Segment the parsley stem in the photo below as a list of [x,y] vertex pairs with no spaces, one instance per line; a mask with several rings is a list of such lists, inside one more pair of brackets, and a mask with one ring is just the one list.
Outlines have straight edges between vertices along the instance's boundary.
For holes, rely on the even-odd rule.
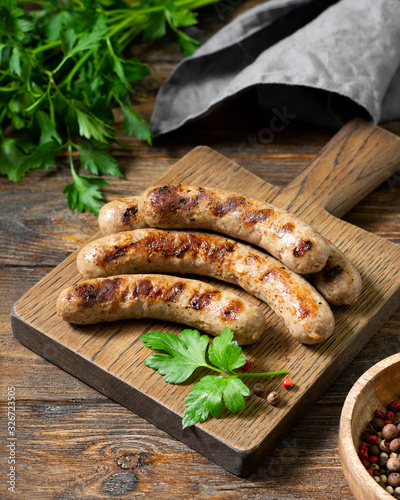
[[50,49],[55,48],[61,45],[61,40],[58,40],[56,41],[41,45],[36,48],[32,50],[32,54],[36,55],[37,54],[41,52],[43,52]]
[[69,74],[65,81],[60,84],[60,85],[67,84],[67,89],[71,91],[71,84],[72,80],[76,73],[80,68],[92,54],[94,52],[91,50],[89,50],[81,57],[72,69]]
[[42,5],[43,3],[43,1],[41,0],[24,0],[20,2],[17,3],[27,4],[25,3],[29,4],[33,4]]
[[[68,141],[68,152],[70,167],[73,178],[76,180],[77,176],[74,166],[73,162],[72,151],[72,144],[69,136]],[[68,137],[69,135],[69,129],[68,131]]]
[[1,124],[3,120],[7,113],[8,109],[7,107],[3,107],[3,108],[0,114],[0,124]]
[[256,373],[235,373],[236,376],[241,377],[254,377],[269,376],[273,376],[277,375],[286,374],[287,372],[287,370],[283,369],[281,370],[272,372]]
[[[143,27],[143,23],[147,20],[145,15],[158,12],[166,11],[166,8],[164,4],[146,8],[142,8],[134,9],[142,4],[140,2],[136,2],[129,5],[129,8],[123,9],[114,9],[111,11],[103,11],[103,14],[113,16],[106,21],[110,26],[110,31],[108,36],[111,37],[118,33],[128,25],[130,25],[131,29],[135,26]],[[190,0],[175,1],[174,4],[178,9],[188,7],[192,10],[214,3],[216,0],[200,0],[196,1]],[[34,55],[61,46],[61,39],[38,46],[31,51]],[[77,35],[77,39],[84,34],[80,33]],[[77,3],[81,4],[80,0],[77,0]]]
[[71,104],[68,100],[63,94],[58,87],[54,80],[53,75],[51,72],[49,76],[52,86],[53,86],[60,97],[68,106],[75,110],[76,108],[73,106]]
[[212,365],[210,365],[206,363],[206,364],[199,366],[203,366],[214,371],[216,371],[222,374],[227,375],[235,374],[235,372],[233,372],[222,370]]
[[125,32],[121,37],[119,41],[122,48],[125,49],[128,44],[140,33],[140,29],[137,28],[139,27],[134,26],[133,27]]

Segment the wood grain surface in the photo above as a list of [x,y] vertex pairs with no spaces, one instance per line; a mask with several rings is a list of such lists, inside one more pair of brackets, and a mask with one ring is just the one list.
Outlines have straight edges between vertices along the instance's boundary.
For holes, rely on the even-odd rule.
[[[254,472],[267,453],[272,452],[280,436],[284,435],[303,412],[332,382],[400,304],[400,247],[335,218],[325,210],[327,206],[341,215],[381,181],[395,172],[400,154],[400,140],[395,136],[358,119],[346,125],[328,144],[307,169],[283,189],[270,185],[209,148],[199,147],[186,155],[155,184],[178,183],[209,186],[232,190],[242,194],[275,203],[300,215],[341,249],[360,271],[363,281],[363,294],[354,306],[333,308],[336,323],[334,335],[319,346],[301,345],[289,335],[285,326],[264,303],[244,294],[258,305],[267,317],[267,329],[263,338],[254,345],[244,348],[245,356],[252,361],[255,372],[270,371],[286,367],[290,376],[296,380],[296,388],[282,397],[282,403],[275,408],[253,395],[244,409],[234,415],[224,412],[221,419],[210,419],[198,426],[183,430],[181,423],[185,401],[196,376],[178,386],[165,383],[162,378],[143,364],[144,359],[152,352],[140,342],[140,335],[152,330],[180,332],[183,326],[153,320],[123,321],[84,326],[70,325],[57,317],[55,303],[60,292],[80,279],[76,264],[76,251],[16,303],[12,315],[13,334],[23,344],[91,386],[140,415],[233,473],[246,476]],[[280,380],[270,380],[266,391],[280,391]],[[235,287],[213,280],[216,286],[235,291]],[[263,380],[254,377],[251,386]]]
[[[0,325],[1,361],[0,398],[1,408],[0,427],[1,498],[12,498],[3,479],[8,471],[6,429],[7,386],[15,386],[17,399],[16,416],[17,450],[17,497],[29,499],[147,498],[152,499],[278,499],[349,500],[354,498],[345,481],[338,456],[338,430],[341,408],[348,392],[359,376],[375,363],[400,350],[400,309],[396,312],[314,405],[310,405],[302,419],[297,419],[289,433],[255,473],[245,480],[231,474],[120,405],[115,403],[24,347],[11,336],[10,307],[28,290],[97,231],[95,216],[68,211],[62,192],[65,183],[70,182],[68,165],[61,156],[55,166],[47,171],[33,171],[17,186],[0,178]],[[122,148],[116,146],[113,151],[125,176],[121,181],[109,177],[110,184],[105,191],[107,201],[128,193],[138,194],[162,175],[180,158],[198,144],[207,144],[271,184],[285,186],[310,163],[334,134],[332,130],[316,128],[292,122],[269,142],[265,142],[262,130],[268,127],[268,119],[260,115],[253,96],[249,94],[220,112],[167,136],[157,139],[151,147],[121,133]],[[360,202],[344,216],[344,220],[395,243],[400,243],[400,174],[399,170]],[[144,58],[151,68],[153,76],[142,84],[148,98],[138,104],[138,109],[149,119],[157,89],[181,57],[177,44],[172,37],[166,40],[135,45],[132,54]],[[203,40],[223,25],[212,6],[200,16],[200,23],[191,34]],[[244,3],[241,7],[228,3],[224,5],[224,22],[255,4],[257,0]],[[383,128],[400,135],[400,121],[383,124]],[[116,118],[121,127],[121,116],[117,111]]]

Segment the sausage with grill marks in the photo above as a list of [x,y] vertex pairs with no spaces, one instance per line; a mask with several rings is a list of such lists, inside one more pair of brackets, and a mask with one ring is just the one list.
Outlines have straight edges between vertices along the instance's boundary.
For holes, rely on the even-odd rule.
[[362,283],[360,275],[358,271],[345,255],[335,246],[331,242],[327,240],[329,245],[330,251],[327,263],[323,269],[318,273],[310,275],[310,280],[313,284],[329,303],[336,305],[350,305],[355,303],[359,298],[362,288]]
[[104,234],[108,234],[145,227],[211,229],[254,244],[266,250],[280,260],[291,269],[299,273],[314,273],[322,270],[328,258],[329,248],[323,237],[304,221],[284,210],[267,203],[232,192],[208,187],[173,185],[149,188],[141,196],[121,199],[104,205],[99,213],[99,225]]
[[219,235],[199,232],[169,231],[153,229],[139,229],[133,231],[113,234],[99,239],[86,245],[80,252],[77,259],[78,268],[85,279],[116,274],[150,272],[206,275],[238,285],[251,294],[266,302],[284,321],[292,335],[301,342],[309,344],[322,342],[330,336],[334,329],[334,318],[329,306],[316,290],[304,279],[290,270],[274,258],[254,248]]
[[80,325],[136,318],[151,318],[185,324],[213,335],[217,337],[226,326],[234,332],[234,338],[241,345],[251,344],[258,340],[266,329],[265,318],[258,307],[228,291],[222,291],[208,284],[199,281],[160,275],[120,275],[115,277],[101,278],[84,281],[62,291],[57,301],[57,312],[63,320]]

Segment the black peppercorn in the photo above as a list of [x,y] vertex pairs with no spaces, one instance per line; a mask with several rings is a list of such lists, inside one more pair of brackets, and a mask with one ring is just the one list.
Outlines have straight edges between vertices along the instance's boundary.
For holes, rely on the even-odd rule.
[[379,432],[380,431],[382,430],[385,425],[384,420],[380,418],[374,418],[373,420],[372,418],[371,424],[374,429]]
[[369,451],[369,455],[373,455],[378,456],[380,455],[381,451],[378,445],[376,444],[374,444],[370,446]]
[[[382,468],[386,467],[387,461],[388,461],[388,457],[386,456],[381,456],[378,461],[379,467]],[[381,473],[385,473],[386,472],[385,470]]]
[[253,392],[256,396],[260,397],[264,394],[265,390],[265,389],[264,385],[260,383],[256,383],[253,388]]

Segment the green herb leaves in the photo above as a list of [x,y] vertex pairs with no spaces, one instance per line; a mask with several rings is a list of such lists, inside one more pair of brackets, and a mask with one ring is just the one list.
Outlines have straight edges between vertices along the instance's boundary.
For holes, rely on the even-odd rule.
[[108,153],[94,147],[90,141],[83,141],[75,146],[79,153],[82,167],[87,170],[92,174],[97,175],[109,175],[119,177],[123,177],[123,176],[118,167],[116,160]]
[[92,177],[80,174],[79,175],[74,172],[73,175],[73,183],[65,185],[62,193],[67,194],[67,199],[69,208],[72,209],[76,208],[81,211],[86,209],[94,213],[98,213],[101,207],[101,204],[98,200],[102,199],[100,188],[108,184],[106,180],[100,177]]
[[[79,172],[78,157],[84,170],[95,176],[122,176],[117,164],[103,149],[116,142],[117,131],[113,124],[113,108],[120,105],[123,115],[123,128],[125,132],[151,144],[150,127],[132,104],[137,97],[142,97],[133,84],[150,74],[148,67],[136,58],[125,58],[125,48],[140,35],[145,39],[162,37],[169,26],[176,34],[183,52],[189,56],[195,49],[198,43],[180,29],[196,23],[196,17],[191,11],[216,0],[141,0],[129,4],[122,0],[71,0],[67,2],[49,0],[37,1],[34,9],[25,9],[25,3],[14,0],[8,0],[0,4],[0,174],[18,183],[31,168],[47,168],[52,165],[58,152],[68,148],[72,180],[64,189],[69,207],[98,213],[102,196],[101,189],[108,182],[102,177],[92,177]],[[72,162],[72,148],[78,153]]]
[[[225,328],[219,337],[215,338],[211,346],[207,335],[202,335],[197,331],[188,329],[181,332],[180,336],[171,333],[153,332],[142,335],[141,339],[146,346],[163,352],[158,352],[149,357],[144,361],[145,365],[158,371],[159,375],[164,375],[164,381],[173,384],[178,384],[187,380],[197,368],[202,367],[217,371],[223,375],[207,375],[203,377],[194,385],[185,401],[187,408],[184,413],[182,424],[184,428],[206,420],[210,414],[214,417],[219,417],[223,408],[223,403],[231,412],[236,412],[245,407],[244,397],[250,394],[249,388],[237,377],[266,376],[285,374],[286,370],[264,373],[238,373],[232,371],[245,365],[246,359],[236,341],[233,341],[233,333],[229,328]],[[207,362],[206,353],[208,358],[212,365]]]
[[183,330],[179,337],[171,333],[166,333],[154,332],[145,334],[140,338],[147,346],[164,351],[166,353],[157,353],[145,360],[145,365],[157,370],[160,374],[165,376],[164,380],[169,383],[181,383],[188,379],[196,369],[201,366],[207,366],[205,358],[205,353],[209,341],[206,335],[200,336],[199,332],[190,330]]
[[209,348],[208,353],[211,363],[223,370],[230,371],[238,368],[244,365],[246,361],[246,357],[242,354],[242,350],[236,342],[232,342],[233,334],[228,327],[222,331],[220,336],[215,338]]
[[210,414],[214,417],[219,417],[222,410],[222,398],[226,406],[231,412],[236,412],[244,408],[245,404],[244,396],[248,396],[250,392],[247,386],[239,379],[234,377],[212,376],[206,376],[194,385],[185,402],[187,409],[185,410],[182,424],[183,428],[194,425],[195,423],[205,421]]

